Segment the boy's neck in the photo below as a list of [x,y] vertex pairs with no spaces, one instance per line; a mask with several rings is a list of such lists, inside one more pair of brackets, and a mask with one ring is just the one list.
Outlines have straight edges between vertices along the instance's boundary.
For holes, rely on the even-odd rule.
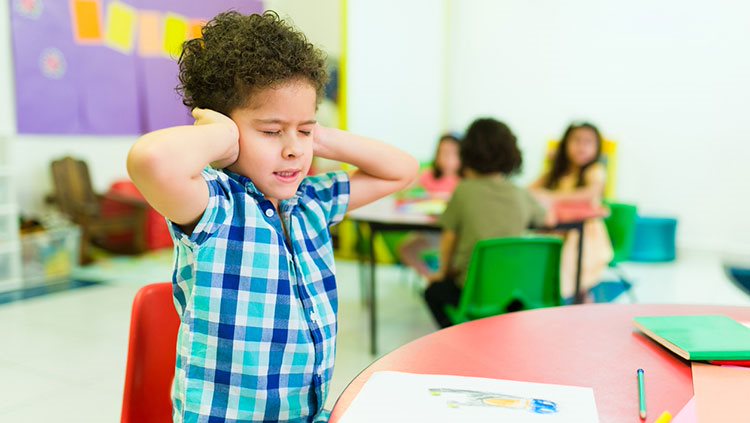
[[487,174],[480,173],[470,168],[466,168],[464,176],[469,179],[495,178],[503,179],[504,175],[500,172],[486,173]]

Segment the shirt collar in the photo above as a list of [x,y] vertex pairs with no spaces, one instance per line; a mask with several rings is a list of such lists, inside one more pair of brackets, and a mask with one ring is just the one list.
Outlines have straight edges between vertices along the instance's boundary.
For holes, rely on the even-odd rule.
[[[222,169],[223,172],[230,178],[244,186],[247,193],[252,196],[255,200],[259,202],[266,199],[265,195],[260,191],[250,178],[240,174],[231,171],[227,169]],[[306,185],[308,184],[307,178],[304,178],[293,197],[282,201],[280,203],[282,210],[286,210],[290,209],[298,203],[300,198],[304,195]]]

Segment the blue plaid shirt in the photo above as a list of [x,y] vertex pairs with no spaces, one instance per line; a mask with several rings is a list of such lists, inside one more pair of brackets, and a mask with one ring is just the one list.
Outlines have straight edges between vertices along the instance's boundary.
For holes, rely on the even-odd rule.
[[[172,392],[174,422],[314,421],[323,418],[322,407],[327,396],[333,371],[337,325],[337,300],[334,259],[329,227],[343,218],[349,201],[349,179],[345,172],[334,172],[304,179],[294,197],[280,202],[280,217],[270,201],[265,198],[248,178],[228,171],[207,168],[202,174],[209,187],[209,201],[206,211],[189,237],[174,224],[169,225],[175,242],[176,259],[173,277],[174,302],[181,319],[178,335],[176,369]],[[287,245],[281,218],[288,229],[290,241]]]

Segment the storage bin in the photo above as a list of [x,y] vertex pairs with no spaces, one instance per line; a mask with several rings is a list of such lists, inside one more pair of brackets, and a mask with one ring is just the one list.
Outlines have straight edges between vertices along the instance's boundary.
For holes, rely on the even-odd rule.
[[664,262],[673,261],[676,256],[676,234],[677,220],[673,218],[661,217],[651,217],[639,216],[636,222],[635,236],[633,248],[630,258],[631,261],[644,262]]
[[20,281],[19,276],[19,247],[18,243],[7,243],[0,243],[0,293],[17,289]]
[[46,230],[22,235],[21,240],[22,264],[21,273],[24,287],[37,286],[67,280],[79,262],[81,235],[79,226],[70,226]]

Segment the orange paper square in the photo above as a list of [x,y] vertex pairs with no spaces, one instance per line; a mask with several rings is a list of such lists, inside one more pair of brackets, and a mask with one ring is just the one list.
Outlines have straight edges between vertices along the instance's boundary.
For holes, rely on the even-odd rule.
[[161,18],[160,14],[153,12],[139,12],[138,51],[141,56],[150,57],[154,57],[161,56],[163,52],[163,31]]
[[74,39],[80,44],[96,44],[101,43],[103,36],[101,21],[101,5],[99,0],[71,0],[70,6]]
[[202,38],[202,29],[206,22],[201,20],[194,20],[189,23],[188,39]]

